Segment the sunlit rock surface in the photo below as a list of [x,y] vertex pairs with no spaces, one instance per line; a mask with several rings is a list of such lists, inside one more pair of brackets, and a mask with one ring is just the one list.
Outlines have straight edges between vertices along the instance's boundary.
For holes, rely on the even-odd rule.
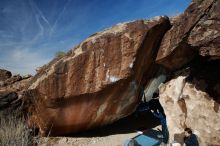
[[154,60],[156,56],[160,42],[164,34],[170,27],[169,21],[167,17],[158,17],[151,20],[141,20],[119,24],[103,31],[92,35],[61,58],[56,58],[47,65],[41,68],[31,82],[27,96],[30,99],[34,106],[29,109],[33,114],[31,118],[30,123],[40,128],[41,134],[46,134],[50,132],[51,135],[61,135],[80,131],[99,126],[109,124],[132,113],[135,109],[139,101],[140,87],[148,82],[148,78],[152,76],[157,69]]
[[218,61],[206,62],[198,61],[202,63],[192,67],[190,73],[183,75],[179,75],[166,83],[160,86],[160,96],[159,100],[163,107],[167,118],[167,122],[170,135],[170,139],[171,143],[174,139],[181,141],[183,140],[183,133],[185,128],[188,127],[192,129],[195,134],[196,134],[201,145],[218,145],[220,142],[219,134],[220,136],[220,121],[219,123],[220,115],[220,111],[219,107],[220,99],[220,85],[219,87],[220,80],[219,76],[220,72],[218,68],[220,67],[220,62]]
[[209,56],[214,59],[219,58],[220,54],[219,55],[220,49],[219,43],[220,35],[219,33],[220,23],[219,19],[220,15],[220,1],[216,0],[194,0],[191,4],[185,11],[183,14],[172,19],[172,27],[165,35],[163,39],[156,59],[157,63],[164,65],[167,69],[173,70],[178,69],[184,65],[190,62],[198,52],[203,56]]
[[[165,112],[170,135],[170,142],[175,139],[179,141],[183,141],[183,133],[185,128],[187,127],[191,128],[198,137],[199,141],[202,146],[211,145],[219,145],[220,141],[219,134],[220,136],[220,121],[219,123],[220,115],[219,109],[220,97],[220,70],[219,72],[220,64],[219,59],[220,39],[219,33],[220,23],[219,19],[220,9],[220,1],[216,0],[194,0],[184,13],[171,19],[172,28],[166,33],[163,39],[158,52],[156,62],[166,67],[171,75],[166,83],[160,86],[160,100]],[[187,68],[185,73],[181,73],[183,68]]]
[[10,109],[14,110],[20,106],[22,102],[22,99],[21,99],[23,91],[25,90],[31,78],[31,76],[29,75],[23,76],[17,75],[13,75],[13,77],[11,72],[6,70],[0,69],[0,111],[3,110],[10,108]]

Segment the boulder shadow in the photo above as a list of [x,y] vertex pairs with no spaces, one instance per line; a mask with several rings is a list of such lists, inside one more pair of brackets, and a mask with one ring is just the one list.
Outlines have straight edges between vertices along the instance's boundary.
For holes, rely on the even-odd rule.
[[100,137],[117,134],[126,134],[135,132],[139,131],[143,131],[147,129],[150,129],[160,124],[160,122],[152,115],[150,111],[145,111],[147,112],[139,113],[138,117],[136,114],[131,114],[131,115],[119,120],[112,124],[108,125],[98,128],[91,130],[85,131],[78,133],[66,135],[66,136],[71,137]]

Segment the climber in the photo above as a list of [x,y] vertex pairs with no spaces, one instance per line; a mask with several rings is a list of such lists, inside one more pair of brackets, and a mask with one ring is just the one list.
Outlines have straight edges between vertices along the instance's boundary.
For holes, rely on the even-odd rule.
[[149,108],[153,110],[157,110],[158,108],[162,113],[163,111],[163,109],[159,101],[159,94],[155,92],[153,95],[152,99],[149,101]]
[[163,141],[165,143],[169,142],[168,141],[168,136],[169,136],[167,127],[165,115],[162,113],[157,109],[157,112],[154,112],[154,110],[151,110],[152,114],[157,118],[159,119],[162,126]]
[[197,141],[197,136],[194,134],[193,134],[191,129],[189,128],[185,128],[185,132],[184,135],[185,133],[184,141],[184,145],[187,146],[199,146],[198,139]]

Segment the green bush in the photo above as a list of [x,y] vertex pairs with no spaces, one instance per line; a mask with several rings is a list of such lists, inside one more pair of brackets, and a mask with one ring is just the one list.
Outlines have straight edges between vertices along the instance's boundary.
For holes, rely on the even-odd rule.
[[62,57],[66,55],[66,53],[62,51],[58,51],[57,53],[56,51],[55,57],[58,58]]

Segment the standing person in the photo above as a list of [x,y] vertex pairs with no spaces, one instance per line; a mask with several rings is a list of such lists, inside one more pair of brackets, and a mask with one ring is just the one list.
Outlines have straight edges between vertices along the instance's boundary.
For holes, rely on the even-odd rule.
[[159,101],[159,94],[158,93],[154,93],[152,98],[149,102],[149,108],[155,111],[158,109],[161,111],[159,112],[163,112],[163,109]]
[[185,132],[184,135],[185,133],[184,142],[185,146],[199,146],[198,139],[197,141],[197,136],[194,134],[193,134],[191,129],[189,128],[185,128]]
[[157,108],[157,112],[154,112],[154,110],[151,110],[152,114],[157,118],[159,119],[162,126],[163,141],[163,142],[167,143],[168,141],[168,131],[166,121],[165,115],[164,117],[163,113],[161,113]]

